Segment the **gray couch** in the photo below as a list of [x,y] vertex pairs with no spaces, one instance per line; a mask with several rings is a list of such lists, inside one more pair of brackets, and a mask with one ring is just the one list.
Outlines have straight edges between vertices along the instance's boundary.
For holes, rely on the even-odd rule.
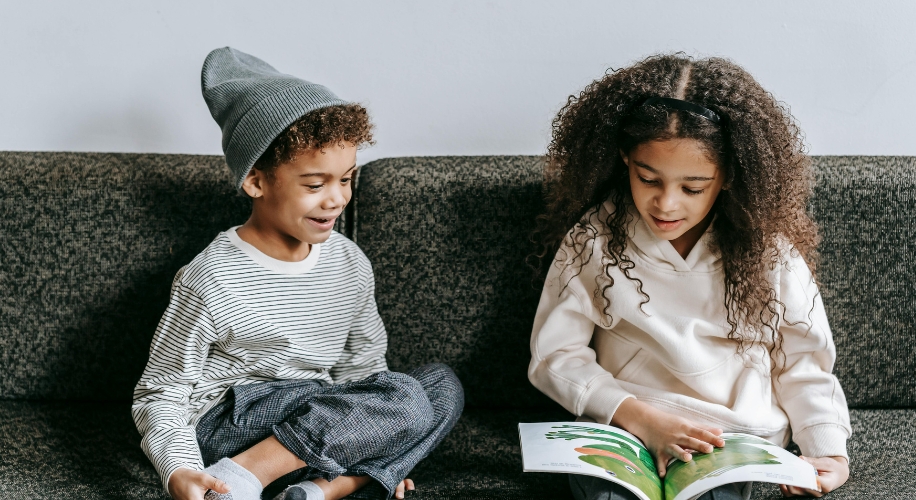
[[[214,156],[0,152],[0,498],[163,499],[159,478],[139,448],[139,437],[129,416],[130,393],[146,362],[150,339],[167,301],[171,277],[221,230],[245,221],[248,202],[233,193],[222,158]],[[466,387],[467,409],[453,433],[412,474],[420,489],[412,497],[442,500],[464,498],[569,498],[565,476],[521,472],[516,422],[571,418],[557,405],[538,393],[527,383],[528,336],[540,289],[524,259],[534,249],[527,237],[540,204],[542,159],[535,157],[438,157],[378,160],[364,167],[340,231],[358,242],[375,266],[378,307],[390,333],[389,365],[398,371],[436,360],[452,365]],[[816,157],[818,183],[813,209],[823,228],[823,292],[839,354],[836,370],[852,407],[851,480],[828,498],[916,498],[916,343],[914,339],[916,268],[913,210],[916,199],[916,158]],[[778,498],[775,487],[756,487],[755,498]]]

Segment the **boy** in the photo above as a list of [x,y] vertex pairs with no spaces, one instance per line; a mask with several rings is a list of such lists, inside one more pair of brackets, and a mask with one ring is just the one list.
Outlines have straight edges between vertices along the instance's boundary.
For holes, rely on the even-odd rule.
[[441,441],[457,420],[464,404],[460,382],[445,365],[428,365],[404,374],[388,372],[385,360],[387,336],[374,302],[374,279],[369,261],[356,245],[331,229],[350,198],[358,146],[372,143],[371,126],[365,108],[340,100],[326,88],[276,71],[260,59],[227,47],[209,53],[202,68],[203,96],[223,132],[223,148],[238,189],[252,199],[252,214],[244,225],[224,231],[174,278],[170,302],[153,337],[149,362],[135,390],[132,414],[142,438],[141,446],[160,474],[167,492],[176,499],[257,500],[266,486],[287,487],[275,498],[287,500],[339,499],[371,483],[359,495],[386,498],[414,487],[406,474]]

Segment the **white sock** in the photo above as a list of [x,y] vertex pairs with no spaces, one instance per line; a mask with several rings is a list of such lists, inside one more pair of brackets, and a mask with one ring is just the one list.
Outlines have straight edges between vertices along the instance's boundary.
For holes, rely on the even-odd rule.
[[303,482],[291,485],[273,499],[276,500],[324,500],[325,498],[324,493],[318,485],[311,481],[305,481]]
[[260,496],[263,489],[261,484],[257,477],[245,468],[228,458],[224,458],[204,470],[204,472],[221,480],[227,484],[231,489],[230,493],[222,494],[209,490],[205,496],[205,500],[260,500]]

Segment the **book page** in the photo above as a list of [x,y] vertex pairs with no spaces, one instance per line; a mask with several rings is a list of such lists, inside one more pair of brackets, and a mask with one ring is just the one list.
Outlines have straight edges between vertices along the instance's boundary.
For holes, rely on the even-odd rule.
[[582,474],[598,477],[620,484],[634,493],[642,500],[664,500],[662,487],[652,458],[646,449],[636,437],[622,429],[597,423],[549,422],[545,423],[521,423],[519,426],[524,472],[552,472]]
[[695,453],[691,462],[674,461],[669,465],[668,472],[664,480],[665,498],[673,500],[686,500],[698,497],[705,492],[723,484],[739,482],[769,482],[819,490],[816,475],[816,468],[782,448],[756,436],[734,433],[726,433],[721,436],[725,441],[725,446],[707,454]]

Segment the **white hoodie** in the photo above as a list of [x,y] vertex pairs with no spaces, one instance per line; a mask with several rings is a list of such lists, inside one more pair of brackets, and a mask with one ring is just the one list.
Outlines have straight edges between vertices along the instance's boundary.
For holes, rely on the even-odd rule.
[[640,280],[650,299],[645,305],[636,285],[615,266],[610,267],[614,285],[603,293],[611,300],[607,313],[601,291],[606,260],[607,226],[601,222],[613,206],[607,203],[587,216],[599,235],[577,261],[566,246],[572,241],[569,234],[548,273],[535,319],[531,341],[532,359],[528,371],[530,383],[576,415],[585,415],[601,423],[609,423],[623,399],[633,397],[668,412],[731,432],[741,432],[759,436],[785,446],[791,436],[806,457],[847,456],[846,441],[851,433],[845,396],[836,377],[831,374],[836,354],[820,294],[807,265],[797,252],[783,251],[783,263],[770,273],[778,300],[785,304],[785,320],[779,324],[787,366],[775,382],[770,378],[771,359],[765,347],[755,346],[742,356],[737,353],[735,342],[726,338],[729,331],[724,303],[724,274],[720,257],[709,249],[709,230],[684,259],[668,241],[657,238],[634,210],[625,252],[635,265],[629,275]]

